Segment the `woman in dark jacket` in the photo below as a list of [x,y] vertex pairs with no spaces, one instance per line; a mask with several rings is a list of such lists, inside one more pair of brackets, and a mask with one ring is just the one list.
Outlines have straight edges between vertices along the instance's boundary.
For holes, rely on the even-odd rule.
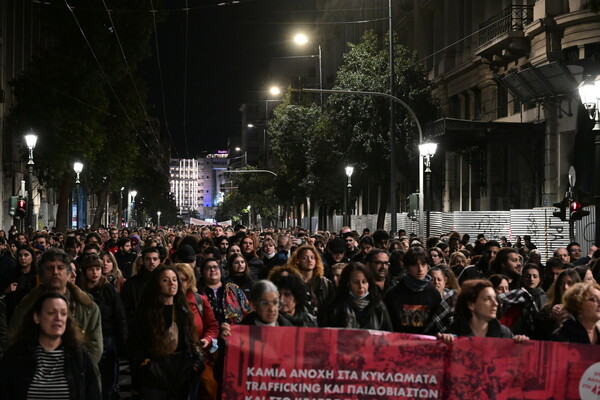
[[379,296],[379,290],[369,290],[376,287],[371,271],[364,264],[357,262],[351,262],[343,269],[334,299],[328,306],[323,308],[319,314],[319,326],[326,327],[369,329],[388,331],[392,331],[393,327],[386,307]]
[[81,257],[82,274],[80,287],[85,291],[90,294],[100,309],[103,339],[103,352],[98,366],[102,380],[102,394],[104,400],[118,398],[118,354],[124,354],[127,337],[127,323],[125,311],[120,297],[115,287],[102,274],[104,263],[102,259],[95,255]]
[[98,382],[91,359],[82,347],[83,339],[81,332],[75,328],[72,318],[68,312],[67,299],[58,293],[47,293],[39,297],[22,326],[18,329],[15,342],[4,354],[0,361],[0,393],[3,398],[18,400],[30,398],[49,398],[99,400],[101,397]]
[[239,288],[243,290],[245,295],[248,296],[251,289],[255,282],[253,278],[247,261],[245,257],[239,254],[233,254],[228,258],[227,263],[227,267],[228,275],[229,279],[235,283]]
[[7,311],[7,321],[9,322],[17,305],[31,290],[37,286],[38,282],[37,259],[35,251],[29,246],[23,245],[18,248],[17,252],[16,269],[13,270],[14,276],[10,283],[16,282],[16,290],[7,294],[5,300]]
[[135,389],[144,400],[183,400],[188,398],[203,367],[201,363],[193,319],[193,314],[189,308],[176,271],[173,267],[160,265],[151,272],[142,294],[130,335],[129,346],[132,366],[138,369],[139,381]]
[[596,283],[578,283],[566,291],[563,298],[563,304],[565,308],[573,317],[565,320],[561,326],[553,335],[553,340],[557,341],[587,344],[600,344],[600,331],[598,327],[598,321],[600,321],[600,286]]
[[454,341],[454,335],[461,336],[489,337],[502,338],[513,338],[517,342],[522,342],[528,340],[528,337],[521,335],[514,336],[510,329],[500,323],[496,317],[499,305],[492,283],[488,280],[480,280],[476,279],[466,281],[461,287],[457,300],[456,307],[456,315],[453,323],[448,330],[452,333],[438,334],[438,338],[448,343]]

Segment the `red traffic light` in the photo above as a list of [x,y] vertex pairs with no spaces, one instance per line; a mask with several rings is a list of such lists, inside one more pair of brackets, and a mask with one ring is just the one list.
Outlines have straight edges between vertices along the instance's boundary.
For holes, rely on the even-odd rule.
[[578,201],[573,201],[570,205],[571,212],[579,212],[582,208],[582,207],[581,203],[577,202]]

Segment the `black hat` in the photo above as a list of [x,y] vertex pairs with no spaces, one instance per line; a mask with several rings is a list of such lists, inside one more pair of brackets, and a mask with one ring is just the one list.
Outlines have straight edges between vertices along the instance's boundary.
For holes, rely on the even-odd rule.
[[178,248],[175,254],[176,258],[181,262],[185,263],[194,262],[196,259],[196,255],[194,250],[191,245],[185,244]]

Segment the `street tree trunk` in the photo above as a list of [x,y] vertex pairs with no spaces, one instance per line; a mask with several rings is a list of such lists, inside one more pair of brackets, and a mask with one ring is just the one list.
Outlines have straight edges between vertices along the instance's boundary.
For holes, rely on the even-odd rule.
[[98,202],[93,222],[92,221],[91,230],[93,231],[97,230],[101,223],[105,212],[108,195],[109,189],[109,184],[108,179],[102,186],[101,190],[98,193]]
[[381,192],[379,200],[378,214],[377,221],[377,229],[384,229],[384,225],[390,194],[390,187],[386,184],[381,185]]
[[72,186],[72,180],[70,176],[65,176],[60,187],[58,200],[58,204],[56,220],[55,225],[58,232],[66,232],[68,227],[69,205],[69,198],[71,194]]

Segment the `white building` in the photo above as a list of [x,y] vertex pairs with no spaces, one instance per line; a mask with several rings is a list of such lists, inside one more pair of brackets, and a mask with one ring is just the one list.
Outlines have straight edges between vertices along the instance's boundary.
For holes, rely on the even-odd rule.
[[170,186],[180,215],[188,215],[193,211],[197,212],[200,219],[209,220],[214,219],[217,205],[223,200],[222,188],[224,180],[224,173],[227,169],[228,151],[219,151],[215,153],[210,153],[196,159],[172,159],[170,163]]

